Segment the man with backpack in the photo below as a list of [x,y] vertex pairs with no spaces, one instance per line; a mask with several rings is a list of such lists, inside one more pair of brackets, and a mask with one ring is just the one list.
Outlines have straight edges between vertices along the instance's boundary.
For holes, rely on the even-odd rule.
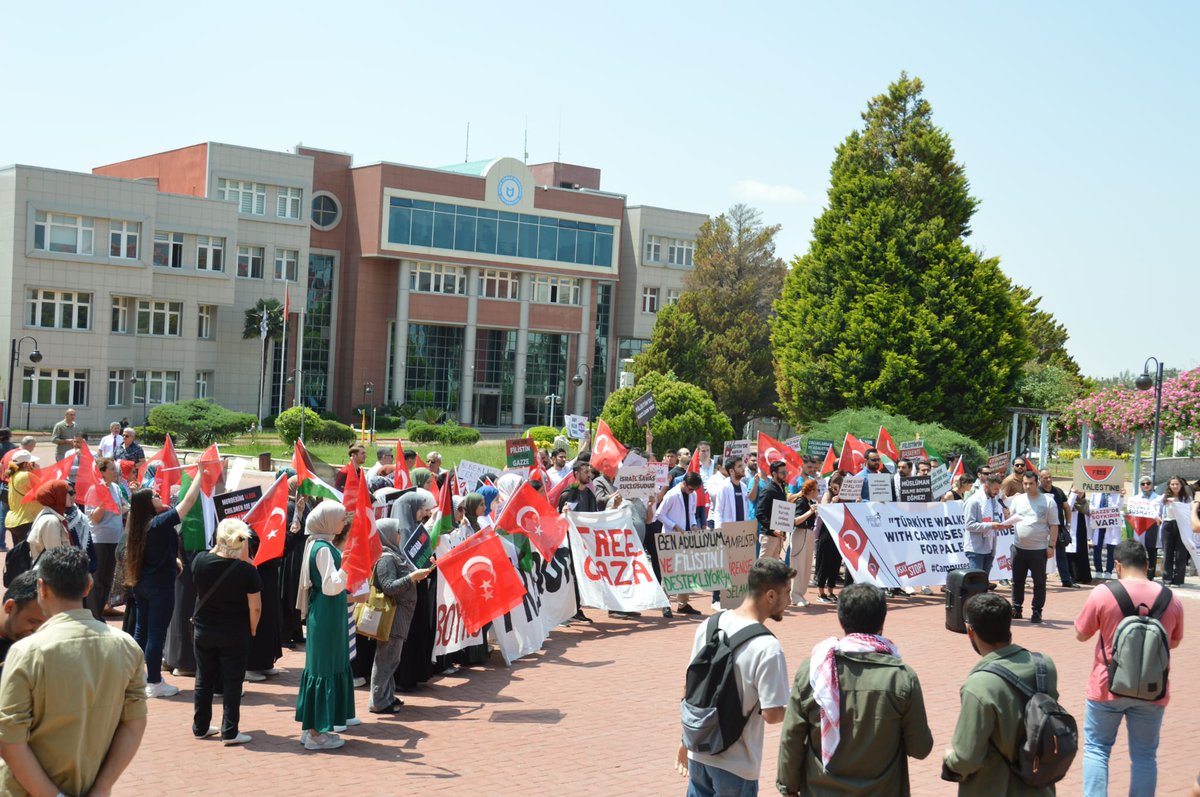
[[[1054,704],[1058,696],[1056,667],[1049,658],[1012,643],[1010,602],[996,593],[984,593],[971,598],[964,609],[969,642],[982,659],[970,671],[960,690],[961,708],[951,745],[945,752],[942,778],[959,783],[959,797],[971,795],[1054,795],[1054,783],[1067,772],[1079,746],[1074,718],[1038,707]],[[1041,785],[1029,784],[1023,763],[1038,747],[1047,746],[1051,755],[1039,759]],[[1038,738],[1049,740],[1049,745],[1038,745]]]
[[778,559],[761,558],[750,567],[746,597],[738,608],[713,615],[697,628],[681,709],[683,737],[676,760],[676,770],[689,779],[687,797],[745,796],[757,795],[764,726],[782,722],[788,698],[788,681],[785,657],[779,641],[762,624],[769,618],[779,623],[790,600],[790,581],[797,573]]
[[1084,742],[1083,784],[1085,797],[1107,794],[1109,756],[1123,718],[1126,722],[1131,766],[1130,797],[1155,794],[1157,774],[1156,754],[1164,711],[1169,698],[1168,685],[1169,651],[1179,645],[1183,636],[1183,611],[1181,601],[1166,587],[1147,579],[1147,551],[1135,540],[1124,540],[1115,547],[1116,578],[1093,590],[1075,623],[1078,641],[1087,641],[1098,633],[1092,672],[1087,685]]

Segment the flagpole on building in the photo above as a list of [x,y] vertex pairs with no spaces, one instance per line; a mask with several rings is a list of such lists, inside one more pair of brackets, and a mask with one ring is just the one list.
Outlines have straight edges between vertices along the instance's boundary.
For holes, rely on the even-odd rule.
[[294,370],[297,376],[294,389],[294,401],[293,406],[302,406],[302,388],[304,376],[303,370],[303,359],[304,341],[303,337],[305,309],[302,305],[298,312],[298,326],[296,358],[296,367]]
[[260,346],[261,350],[260,361],[260,383],[257,401],[257,408],[256,426],[260,431],[263,416],[262,407],[266,368],[266,354],[268,327],[267,317],[268,309],[265,305],[261,307],[262,315],[260,321]]
[[286,352],[288,336],[288,328],[290,297],[290,291],[285,287],[285,301],[283,309],[283,334],[279,372],[280,384],[278,405],[276,414],[281,413],[284,409],[284,401],[286,386]]

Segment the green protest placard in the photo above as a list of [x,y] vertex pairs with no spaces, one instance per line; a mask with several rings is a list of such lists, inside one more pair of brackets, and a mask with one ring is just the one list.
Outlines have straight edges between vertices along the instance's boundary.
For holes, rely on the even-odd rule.
[[506,440],[506,467],[510,468],[531,467],[534,463],[536,452],[536,442],[531,438]]

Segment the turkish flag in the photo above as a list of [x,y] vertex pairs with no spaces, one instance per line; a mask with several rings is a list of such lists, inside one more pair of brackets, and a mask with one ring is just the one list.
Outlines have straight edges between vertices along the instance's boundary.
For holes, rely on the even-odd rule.
[[79,451],[79,468],[77,472],[75,489],[78,496],[82,496],[81,504],[93,507],[102,507],[106,510],[115,514],[119,514],[120,510],[109,488],[98,471],[90,448],[85,444]]
[[965,475],[964,459],[961,455],[952,471],[951,476],[954,479],[961,475]]
[[506,532],[525,534],[547,563],[552,561],[566,534],[567,526],[565,519],[556,513],[551,504],[526,481],[510,497],[496,522],[496,526]]
[[590,461],[591,466],[611,479],[615,479],[620,464],[627,454],[627,450],[622,444],[618,442],[605,421],[601,419],[598,424]]
[[558,483],[548,489],[547,499],[551,506],[557,507],[560,498],[565,491],[575,480],[573,473],[559,480]]
[[281,475],[242,519],[257,535],[260,541],[254,564],[258,566],[283,556],[287,530],[288,489],[286,475]]
[[885,427],[881,425],[879,429],[875,446],[879,453],[888,459],[894,464],[900,459],[899,452],[892,437]]
[[[709,506],[710,501],[709,496],[705,488],[702,486],[695,490],[696,500],[695,505],[697,509]],[[701,474],[698,450],[693,452],[686,471]]]
[[395,468],[392,474],[392,478],[393,486],[397,489],[404,490],[413,486],[411,475],[408,469],[402,450],[398,450],[396,460]]
[[67,480],[75,457],[74,453],[51,466],[29,472],[30,480],[30,488],[22,500],[22,504],[30,503],[36,501],[35,494],[38,487],[50,481],[59,480]]
[[837,468],[838,461],[833,446],[830,446],[820,467],[820,475],[824,477],[832,474]]
[[785,444],[765,434],[760,431],[758,435],[758,454],[760,461],[760,470],[769,475],[771,463],[783,459],[787,464],[787,479],[790,484],[802,475],[803,460],[799,454]]
[[[421,458],[419,454],[414,451],[415,461],[415,465],[420,468],[424,468],[428,469],[426,462]],[[402,459],[405,452],[401,447],[398,453]]]
[[375,527],[374,507],[365,479],[358,468],[352,468],[348,476],[343,504],[348,511],[354,514],[342,561],[342,569],[347,573],[347,588],[352,595],[359,593],[370,577],[374,564],[382,555],[382,546]]
[[214,493],[216,486],[222,475],[223,468],[217,444],[213,444],[203,452],[197,462],[199,474],[201,481],[201,491],[206,495],[210,496]]
[[151,463],[156,461],[160,463],[159,467],[155,470],[153,485],[156,492],[165,505],[170,505],[171,501],[172,488],[180,484],[182,475],[180,469],[180,465],[169,433],[165,437],[163,447],[143,463],[138,475],[138,483],[144,484],[145,474]]
[[493,530],[487,529],[472,536],[438,561],[438,570],[457,599],[468,635],[476,634],[483,626],[519,606],[526,591],[499,538]]
[[838,546],[852,569],[857,569],[860,557],[866,547],[867,538],[865,533],[847,506],[843,506],[843,523],[838,535]]
[[865,466],[865,458],[866,446],[847,431],[838,468],[850,474],[858,474]]

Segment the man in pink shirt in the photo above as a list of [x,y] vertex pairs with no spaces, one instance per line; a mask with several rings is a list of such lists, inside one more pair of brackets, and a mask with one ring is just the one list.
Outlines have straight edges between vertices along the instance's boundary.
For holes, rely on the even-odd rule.
[[[1112,658],[1113,636],[1124,615],[1112,590],[1101,585],[1093,590],[1075,623],[1078,641],[1087,641],[1099,631],[1092,672],[1087,687],[1084,732],[1083,792],[1086,797],[1107,795],[1108,761],[1122,718],[1126,720],[1131,763],[1130,797],[1155,794],[1157,773],[1156,755],[1163,714],[1170,695],[1167,690],[1161,699],[1152,701],[1112,695],[1109,691],[1107,661]],[[1146,550],[1136,540],[1124,540],[1115,548],[1116,576],[1140,614],[1146,615],[1164,587],[1148,579]],[[1172,650],[1178,646],[1183,636],[1183,609],[1179,598],[1173,595],[1160,620]]]

